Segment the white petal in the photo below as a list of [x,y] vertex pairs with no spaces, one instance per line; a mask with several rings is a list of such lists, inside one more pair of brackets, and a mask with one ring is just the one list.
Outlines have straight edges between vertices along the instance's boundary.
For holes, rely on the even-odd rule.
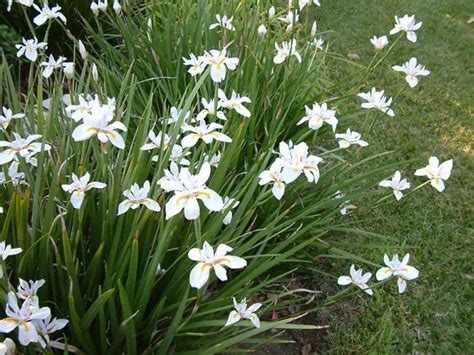
[[186,219],[189,220],[194,220],[198,218],[200,213],[200,210],[197,199],[194,197],[190,197],[186,202],[184,209],[184,214]]
[[130,206],[130,203],[128,203],[128,200],[124,200],[126,201],[121,202],[118,207],[118,215],[121,215],[125,213],[129,210]]
[[247,262],[245,259],[235,256],[227,255],[222,258],[222,262],[219,263],[227,266],[232,269],[239,269],[243,268],[247,266]]
[[225,269],[222,265],[217,264],[213,266],[215,273],[218,279],[222,281],[227,281],[227,273]]
[[405,280],[401,278],[398,278],[397,282],[398,286],[399,293],[401,294],[406,290],[407,284]]
[[232,311],[231,311],[228,317],[228,319],[225,325],[226,326],[228,326],[236,323],[240,321],[241,319],[241,314],[234,310]]
[[76,209],[80,209],[81,206],[84,199],[85,193],[82,191],[74,191],[71,196],[71,202],[72,206]]
[[404,267],[398,272],[398,275],[402,276],[403,278],[407,280],[411,280],[416,279],[419,275],[419,271],[415,268],[411,266],[408,265]]
[[204,286],[208,280],[209,278],[211,266],[202,262],[200,262],[191,270],[189,280],[191,287],[198,288],[198,289]]
[[182,195],[175,195],[167,202],[165,207],[166,211],[166,218],[167,220],[180,213],[184,207],[185,204],[187,199],[183,198]]
[[379,282],[380,281],[387,279],[392,276],[393,273],[391,269],[387,267],[383,267],[378,270],[376,274],[376,278]]
[[90,125],[82,124],[75,128],[75,129],[72,134],[72,138],[76,141],[82,141],[87,139],[91,137],[96,134],[96,131],[92,129]]
[[120,149],[124,149],[125,147],[125,143],[123,137],[118,133],[114,131],[111,131],[107,133],[107,137],[108,137],[110,142],[116,147]]
[[351,277],[347,276],[340,276],[337,281],[338,284],[341,285],[348,285],[352,283],[352,281]]
[[207,189],[206,194],[202,194],[198,197],[210,211],[216,211],[214,212],[221,211],[223,208],[223,202],[221,196],[220,196],[215,192],[213,190]]

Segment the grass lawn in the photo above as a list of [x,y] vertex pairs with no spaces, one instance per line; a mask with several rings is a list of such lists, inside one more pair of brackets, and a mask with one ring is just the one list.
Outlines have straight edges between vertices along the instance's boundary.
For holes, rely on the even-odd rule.
[[[400,167],[404,176],[408,176],[414,187],[424,180],[413,175],[415,169],[426,165],[429,157],[435,154],[442,161],[454,158],[453,173],[444,193],[439,193],[428,185],[398,204],[392,204],[355,218],[376,218],[375,222],[365,223],[363,228],[395,237],[400,241],[398,250],[388,247],[384,250],[352,250],[369,259],[382,262],[382,253],[411,252],[411,264],[420,270],[420,279],[409,283],[405,294],[398,296],[395,282],[386,285],[371,300],[363,294],[338,307],[331,316],[331,327],[325,339],[324,353],[407,353],[411,352],[434,353],[470,353],[474,352],[473,331],[473,290],[474,273],[472,267],[474,164],[472,145],[474,138],[472,107],[474,101],[473,92],[474,24],[466,23],[474,12],[474,2],[470,0],[384,0],[324,1],[317,15],[320,31],[332,29],[337,32],[327,37],[331,50],[345,54],[358,53],[361,63],[368,64],[374,52],[368,38],[385,34],[393,27],[394,15],[415,14],[418,21],[423,21],[423,26],[418,32],[418,42],[414,44],[404,39],[367,81],[367,87],[387,88],[386,96],[394,96],[404,82],[403,76],[395,73],[389,68],[393,65],[401,64],[414,56],[431,71],[431,76],[421,78],[421,84],[414,89],[407,89],[400,96],[394,106],[396,118],[385,117],[377,124],[370,140],[371,151],[396,150],[389,159],[405,160],[417,157],[419,161]],[[339,261],[334,265],[341,268],[341,274],[347,274],[349,264]],[[364,125],[353,123],[354,129]],[[393,41],[396,35],[388,38]]]

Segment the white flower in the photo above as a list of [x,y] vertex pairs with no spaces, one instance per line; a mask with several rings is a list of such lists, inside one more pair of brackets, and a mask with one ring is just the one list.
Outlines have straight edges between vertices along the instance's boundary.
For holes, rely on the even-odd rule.
[[3,242],[0,242],[0,256],[4,262],[9,256],[16,255],[22,252],[22,249],[20,248],[12,248],[11,245],[7,245],[5,241],[1,241]]
[[300,54],[296,51],[296,40],[294,39],[288,42],[282,42],[281,47],[276,43],[275,42],[275,47],[277,51],[277,52],[276,56],[272,59],[275,64],[279,64],[283,63],[286,59],[288,57],[291,55],[295,56],[298,61],[301,62],[301,58]]
[[93,188],[102,189],[106,187],[106,183],[96,182],[89,182],[90,178],[90,173],[85,173],[80,179],[73,173],[71,177],[73,182],[72,184],[63,184],[62,187],[63,190],[71,194],[71,202],[72,206],[76,209],[80,209],[85,196],[85,192]]
[[320,37],[318,38],[314,38],[312,42],[310,44],[316,48],[316,50],[324,50],[323,46],[324,44],[324,42],[322,38]]
[[231,269],[239,269],[244,268],[247,264],[246,260],[237,256],[227,255],[227,253],[232,251],[232,248],[224,244],[218,245],[215,254],[213,247],[206,241],[204,241],[202,249],[197,248],[193,248],[188,252],[188,256],[191,260],[199,262],[191,271],[189,279],[191,286],[198,289],[203,287],[209,279],[211,269],[213,269],[218,279],[222,281],[227,281],[227,274],[225,266]]
[[211,143],[214,140],[226,143],[232,142],[232,139],[226,135],[216,130],[224,128],[222,125],[215,123],[210,123],[208,126],[205,121],[201,120],[197,126],[186,125],[183,129],[184,132],[194,132],[187,135],[182,139],[181,143],[182,147],[187,148],[192,147],[201,139],[207,144]]
[[392,276],[398,277],[398,289],[400,294],[404,292],[407,285],[406,281],[416,279],[419,275],[419,271],[415,268],[408,265],[409,258],[409,254],[406,254],[400,263],[398,255],[396,253],[393,257],[391,261],[386,253],[384,256],[384,262],[387,267],[383,267],[378,270],[376,274],[377,281],[381,281],[389,278]]
[[84,141],[96,135],[101,143],[105,143],[109,141],[115,146],[120,149],[125,149],[125,144],[124,140],[122,137],[116,130],[128,131],[122,122],[116,121],[110,124],[109,124],[113,119],[113,112],[109,106],[110,105],[103,105],[97,104],[92,109],[91,116],[85,116],[82,124],[76,127],[72,133],[72,138],[76,141]]
[[63,66],[64,73],[67,79],[72,79],[74,75],[74,63],[72,62],[65,62],[62,64]]
[[388,115],[392,117],[395,115],[393,110],[390,107],[392,102],[392,98],[387,99],[384,95],[384,90],[378,91],[373,87],[370,92],[364,93],[360,93],[357,95],[367,101],[366,103],[362,103],[360,107],[370,109],[375,108]]
[[108,1],[106,0],[98,0],[98,3],[92,2],[90,7],[93,13],[97,16],[99,12],[99,10],[103,12],[105,12],[107,9],[108,5]]
[[82,41],[80,39],[78,42],[78,49],[82,59],[85,60],[88,58],[88,53]]
[[[168,117],[164,117],[160,118],[161,123],[162,122],[166,122],[168,125],[177,123],[181,115],[183,110],[179,110],[175,107],[173,105],[170,110],[170,116]],[[191,112],[187,111],[184,115],[183,123],[187,121],[191,116]]]
[[218,14],[216,14],[216,17],[217,23],[211,24],[209,27],[209,29],[213,29],[220,26],[220,27],[231,30],[231,31],[235,31],[235,28],[232,23],[233,17],[228,18],[226,15],[222,16]]
[[283,17],[279,17],[278,19],[288,25],[287,26],[286,32],[290,32],[293,28],[294,24],[298,22],[299,18],[297,11],[289,11],[287,15]]
[[205,119],[208,115],[212,116],[216,116],[218,118],[222,120],[227,120],[226,116],[225,116],[224,112],[220,111],[219,109],[223,107],[224,107],[221,102],[222,101],[217,101],[217,104],[213,98],[208,101],[203,97],[201,101],[203,108],[198,114],[196,117],[196,120],[200,121]]
[[175,195],[170,199],[166,205],[166,220],[178,214],[184,209],[184,215],[187,220],[193,220],[198,218],[200,214],[200,210],[198,200],[202,201],[209,211],[220,212],[223,207],[223,200],[217,193],[206,186],[206,183],[209,178],[211,170],[210,163],[204,162],[198,175],[192,175],[187,168],[181,168],[179,175],[179,181],[169,178],[166,180],[160,180],[160,186],[167,191],[174,191]]
[[44,78],[49,78],[53,73],[53,71],[58,69],[62,67],[63,63],[66,59],[66,58],[61,56],[56,59],[58,60],[54,59],[53,55],[50,55],[47,62],[42,62],[40,65],[44,68],[42,74]]
[[[82,120],[87,117],[91,117],[93,110],[95,106],[100,105],[99,99],[96,95],[96,99],[93,99],[89,94],[85,97],[81,93],[78,97],[79,102],[77,105],[69,104],[65,109],[68,116],[72,118],[76,123]],[[110,110],[115,110],[115,102],[109,100]]]
[[300,125],[307,121],[310,129],[316,130],[320,128],[324,122],[332,126],[333,131],[335,131],[337,126],[338,122],[337,118],[335,117],[336,111],[328,109],[328,107],[326,103],[319,105],[316,101],[311,108],[305,105],[306,116],[298,121],[297,125]]
[[3,115],[0,114],[0,127],[4,129],[5,131],[9,125],[12,119],[23,118],[25,117],[25,115],[20,113],[18,114],[13,114],[12,110],[5,107],[2,107]]
[[379,183],[379,186],[392,188],[397,201],[401,199],[403,195],[402,191],[410,188],[410,183],[406,180],[408,179],[401,179],[401,175],[399,171],[396,171],[394,175],[391,180],[383,180],[383,181]]
[[173,160],[170,164],[170,169],[164,169],[164,176],[158,180],[158,185],[164,190],[168,192],[174,191],[176,190],[183,189],[183,185],[181,182],[180,174],[178,166]]
[[157,136],[152,130],[149,133],[148,137],[151,142],[152,143],[147,143],[143,145],[140,149],[140,150],[145,151],[156,149],[167,149],[168,146],[170,142],[170,138],[166,133],[162,134],[162,132],[159,132]]
[[35,281],[31,280],[28,282],[20,278],[19,280],[19,284],[17,290],[17,296],[21,299],[25,300],[29,299],[31,300],[33,304],[38,304],[39,302],[37,294],[39,289],[39,288],[43,286],[45,282],[43,279]]
[[114,10],[117,15],[120,15],[122,11],[122,8],[120,4],[117,0],[114,0],[113,7]]
[[60,6],[56,5],[55,7],[51,8],[46,4],[44,4],[43,8],[39,8],[36,4],[32,4],[32,5],[39,13],[33,20],[34,23],[38,26],[45,24],[48,20],[57,18],[63,22],[65,25],[67,21],[67,20],[65,16],[60,12],[61,8]]
[[[188,151],[186,153],[181,146],[181,145],[176,144],[174,145],[173,145],[169,159],[171,161],[177,163],[181,165],[188,166],[190,165],[190,161],[184,157],[191,155],[190,154],[192,153]],[[154,156],[153,158],[152,156],[152,161],[158,161],[159,156]]]
[[11,7],[14,1],[17,3],[21,4],[25,6],[30,7],[33,5],[34,0],[7,0],[7,11],[9,12],[11,11]]
[[[21,182],[26,184],[23,180],[25,176],[25,174],[21,172],[18,172],[19,163],[17,161],[13,161],[9,168],[7,173],[10,180],[14,186],[18,186]],[[4,184],[8,182],[8,180],[3,171],[0,171],[0,184]]]
[[[28,156],[32,153],[36,154],[36,153],[41,151],[42,143],[38,142],[33,142],[43,137],[40,135],[31,135],[24,139],[17,133],[13,132],[15,140],[11,142],[5,141],[0,141],[0,147],[8,147],[0,153],[0,165],[2,165],[11,162],[16,156],[18,154],[22,157]],[[44,144],[43,151],[47,151],[51,148],[48,144]]]
[[321,6],[319,0],[299,0],[299,7],[301,11],[306,5],[310,6],[312,2],[313,3],[318,6]]
[[355,145],[356,144],[362,147],[368,146],[368,142],[361,140],[361,134],[357,132],[353,131],[352,131],[348,128],[345,134],[336,134],[335,136],[337,140],[338,138],[339,147],[342,148],[347,148],[351,145]]
[[267,32],[267,29],[264,24],[262,24],[258,27],[257,32],[260,36],[264,36]]
[[272,189],[273,194],[276,199],[280,200],[284,194],[285,190],[285,183],[282,177],[282,171],[283,167],[279,164],[275,162],[271,165],[269,170],[263,171],[259,176],[259,185],[263,185],[271,183],[273,184]]
[[381,50],[389,44],[387,36],[382,36],[380,37],[374,36],[370,41],[373,45],[376,50]]
[[9,333],[18,327],[19,332],[18,337],[19,342],[23,345],[26,346],[32,342],[39,342],[39,335],[33,321],[37,320],[46,319],[51,313],[49,307],[44,307],[40,308],[29,300],[25,300],[20,309],[18,305],[18,301],[14,292],[8,292],[8,302],[5,311],[8,317],[0,321],[0,333]]
[[390,32],[391,36],[392,35],[402,31],[406,32],[408,40],[412,42],[417,42],[417,37],[415,31],[419,29],[422,25],[423,22],[415,23],[415,15],[410,16],[406,15],[402,17],[395,16],[396,23],[394,27]]
[[392,69],[398,72],[404,72],[406,75],[406,81],[408,82],[409,86],[413,88],[417,86],[418,82],[417,76],[427,76],[431,73],[424,68],[426,67],[420,64],[417,64],[417,59],[413,57],[408,61],[401,66],[397,65],[392,67]]
[[290,143],[280,142],[279,146],[280,156],[275,162],[283,167],[281,174],[282,179],[288,184],[294,181],[304,172],[308,182],[312,182],[317,183],[320,175],[318,165],[322,160],[322,159],[313,155],[308,155],[308,148],[307,144],[303,142],[293,146],[293,144],[290,140]]
[[250,111],[242,104],[244,103],[251,103],[250,97],[242,96],[242,97],[233,90],[231,96],[228,100],[223,90],[219,89],[218,94],[220,101],[220,105],[225,108],[234,110],[238,113],[244,117],[250,117],[251,115]]
[[444,180],[446,180],[450,177],[453,164],[453,160],[451,159],[444,162],[440,165],[438,158],[433,156],[429,160],[429,164],[425,168],[417,169],[415,173],[416,176],[425,176],[431,181],[431,185],[440,192],[444,191],[445,187]]
[[218,83],[224,80],[226,76],[227,69],[231,70],[235,70],[237,65],[239,62],[239,58],[233,58],[227,57],[227,48],[225,48],[221,51],[215,50],[206,51],[203,60],[204,64],[211,66],[210,74],[211,78],[214,82]]
[[373,296],[373,291],[367,284],[372,275],[369,271],[362,276],[362,269],[356,270],[353,264],[350,268],[350,276],[339,276],[337,283],[340,285],[347,285],[352,284],[360,288],[369,295]]
[[41,49],[48,47],[46,42],[38,42],[37,38],[27,40],[23,37],[22,42],[24,44],[17,44],[14,46],[18,49],[17,56],[18,57],[25,55],[26,58],[33,62],[35,62],[38,57],[38,50]]
[[247,308],[246,298],[242,299],[239,304],[234,297],[233,300],[235,310],[231,311],[225,326],[229,326],[238,322],[242,319],[249,319],[256,328],[260,328],[260,322],[259,317],[254,313],[263,305],[260,303],[256,303]]
[[221,154],[222,153],[218,152],[211,156],[210,156],[206,152],[203,156],[203,160],[204,162],[208,162],[212,167],[217,167],[221,159]]
[[37,327],[40,336],[39,338],[39,342],[42,347],[45,348],[49,345],[50,341],[49,334],[53,333],[64,328],[68,323],[68,319],[59,319],[55,318],[51,321],[51,314],[47,318],[40,320],[33,321]]
[[231,223],[233,215],[231,210],[237,208],[240,202],[241,201],[236,201],[235,199],[227,197],[224,197],[223,202],[223,207],[222,212],[225,213],[228,209],[228,211],[223,220],[224,225],[228,225]]
[[183,57],[184,65],[191,66],[188,70],[188,74],[189,73],[193,76],[195,76],[202,73],[205,69],[204,58],[200,56],[196,57],[192,52],[189,59]]
[[149,181],[145,181],[143,188],[140,188],[138,184],[133,184],[129,190],[125,190],[123,194],[127,199],[120,203],[118,207],[118,216],[126,212],[131,208],[136,209],[141,205],[145,206],[152,211],[159,212],[161,209],[158,203],[148,197],[150,190],[150,185]]
[[2,342],[0,342],[0,354],[3,355],[15,355],[16,353],[16,346],[14,342],[9,338],[7,338]]

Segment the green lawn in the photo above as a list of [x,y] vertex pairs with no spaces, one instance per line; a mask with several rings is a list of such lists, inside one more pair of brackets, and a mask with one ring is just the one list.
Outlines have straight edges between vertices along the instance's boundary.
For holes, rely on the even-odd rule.
[[[424,179],[412,176],[415,169],[426,165],[429,157],[436,154],[441,161],[454,158],[453,174],[443,194],[427,186],[400,203],[387,206],[353,218],[377,218],[376,222],[365,223],[363,228],[398,238],[400,247],[396,250],[352,250],[369,259],[381,262],[383,252],[411,252],[411,263],[420,270],[420,278],[408,284],[408,289],[404,295],[397,295],[395,283],[385,285],[371,300],[363,294],[334,309],[329,322],[331,326],[321,350],[331,353],[407,353],[411,352],[434,353],[474,353],[473,330],[473,288],[474,273],[472,268],[473,238],[473,180],[474,164],[472,146],[474,139],[473,119],[471,105],[474,101],[473,92],[474,24],[466,23],[474,12],[474,2],[470,0],[361,0],[355,1],[325,0],[317,15],[320,31],[335,30],[328,38],[331,50],[345,54],[358,53],[360,63],[369,64],[373,51],[368,39],[375,35],[388,34],[394,23],[394,15],[414,14],[424,24],[418,32],[418,42],[414,44],[404,39],[399,47],[390,54],[387,60],[367,81],[369,87],[386,88],[386,95],[393,96],[404,83],[403,76],[394,74],[390,67],[405,62],[413,55],[432,72],[430,76],[421,78],[421,84],[414,89],[407,89],[394,104],[396,118],[383,118],[369,138],[371,151],[396,150],[391,159],[404,160],[419,157],[418,162],[400,167],[403,175],[407,175],[415,186]],[[349,265],[345,262],[336,262],[336,266],[345,274]],[[354,128],[361,128],[363,124],[354,123]]]

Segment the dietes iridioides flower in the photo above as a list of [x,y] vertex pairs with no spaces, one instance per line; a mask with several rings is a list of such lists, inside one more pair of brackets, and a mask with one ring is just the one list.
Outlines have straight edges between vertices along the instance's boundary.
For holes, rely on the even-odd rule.
[[210,74],[212,80],[217,83],[221,82],[226,78],[227,69],[231,70],[235,70],[237,65],[239,62],[239,58],[233,58],[227,57],[227,48],[225,48],[221,51],[215,50],[206,51],[203,57],[203,63],[211,67]]
[[323,123],[326,123],[332,126],[333,131],[335,131],[337,126],[338,122],[337,118],[335,117],[336,111],[329,109],[326,103],[321,104],[315,102],[311,108],[305,105],[306,116],[298,121],[297,126],[307,122],[310,129],[317,130],[322,127]]
[[348,128],[345,134],[336,134],[335,136],[337,140],[338,138],[339,147],[342,148],[347,148],[352,145],[358,145],[362,147],[368,146],[367,142],[362,140],[361,138],[361,134],[357,132],[353,131],[352,131]]
[[415,31],[419,29],[422,25],[422,22],[416,23],[415,20],[415,15],[410,16],[406,15],[402,17],[395,16],[396,23],[394,27],[390,32],[391,35],[395,34],[401,31],[406,32],[408,40],[412,42],[417,42],[417,37]]
[[409,265],[408,266],[409,258],[409,254],[406,254],[400,262],[398,255],[399,254],[395,254],[391,261],[387,254],[384,254],[384,262],[386,266],[381,268],[377,271],[376,276],[377,280],[380,281],[387,279],[393,276],[397,277],[398,289],[400,294],[406,290],[407,285],[406,281],[416,279],[419,275],[419,271],[415,268]]
[[150,190],[150,185],[149,181],[146,181],[141,189],[138,184],[133,184],[129,190],[125,190],[123,194],[127,199],[119,204],[118,209],[118,215],[124,214],[130,209],[136,209],[142,205],[146,206],[149,209],[158,213],[161,209],[158,203],[148,197]]
[[17,114],[13,114],[12,110],[2,106],[2,110],[3,114],[0,114],[0,127],[5,130],[9,125],[12,119],[23,118],[25,117],[25,115],[21,113]]
[[283,63],[286,59],[288,57],[291,55],[295,56],[299,63],[300,62],[302,61],[301,56],[296,50],[296,40],[294,39],[288,42],[282,42],[281,46],[276,43],[275,44],[275,48],[277,52],[276,56],[272,59],[275,64],[279,64]]
[[238,322],[242,319],[249,319],[256,328],[260,328],[260,321],[258,317],[255,312],[261,308],[262,304],[260,303],[255,303],[249,307],[247,307],[247,302],[246,298],[242,299],[239,304],[233,296],[233,302],[235,310],[231,311],[226,322],[225,326],[229,326]]
[[444,181],[445,180],[449,179],[453,165],[453,160],[451,159],[444,162],[441,165],[438,158],[433,156],[429,158],[429,163],[426,167],[416,170],[415,175],[418,176],[426,176],[431,182],[431,186],[440,192],[444,191],[445,188]]
[[33,19],[33,22],[38,26],[40,26],[44,24],[49,20],[58,18],[57,19],[61,20],[65,25],[67,21],[67,20],[65,16],[60,12],[61,8],[61,7],[57,5],[52,8],[51,8],[46,4],[43,5],[43,8],[39,8],[36,4],[31,5],[40,13]]
[[209,178],[211,170],[210,164],[206,162],[202,166],[198,174],[194,175],[190,173],[188,168],[181,168],[179,175],[179,182],[175,179],[170,179],[160,180],[160,186],[165,190],[169,192],[174,191],[175,195],[170,199],[166,205],[166,219],[169,219],[178,214],[184,209],[184,215],[187,220],[193,220],[198,218],[200,214],[200,210],[198,200],[202,201],[209,211],[221,212],[223,208],[223,200],[217,193],[206,186],[206,183]]
[[285,190],[285,183],[283,179],[282,172],[283,168],[281,164],[274,162],[270,167],[270,169],[262,172],[259,176],[259,185],[265,185],[271,183],[272,185],[272,193],[276,199],[280,200],[284,194]]
[[416,87],[418,83],[418,79],[417,76],[427,76],[431,73],[422,65],[417,63],[417,59],[413,57],[408,61],[401,66],[397,65],[392,67],[392,69],[398,72],[403,72],[407,75],[405,79],[411,88]]
[[17,44],[14,46],[18,49],[17,56],[18,57],[24,56],[31,61],[34,62],[37,60],[38,56],[38,50],[42,49],[48,46],[46,42],[38,42],[37,38],[26,40],[24,37],[22,40],[22,44]]
[[233,90],[230,98],[228,99],[226,95],[223,90],[219,89],[218,92],[218,96],[220,100],[220,105],[225,108],[234,110],[242,116],[247,118],[251,116],[250,111],[242,104],[247,103],[251,103],[250,97],[245,96],[241,96]]
[[181,141],[181,145],[185,148],[193,147],[201,139],[207,144],[211,143],[214,140],[226,143],[232,142],[232,139],[226,135],[216,130],[224,128],[221,124],[214,123],[206,124],[205,120],[200,120],[198,126],[193,126],[187,125],[183,127],[183,132],[193,132],[186,135]]
[[383,36],[379,37],[374,36],[370,41],[376,50],[380,51],[381,50],[387,46],[389,42],[387,36]]
[[211,269],[214,271],[218,279],[222,281],[227,281],[227,272],[225,267],[232,269],[240,269],[247,266],[247,261],[240,257],[226,254],[233,250],[232,248],[224,244],[219,244],[215,252],[212,246],[206,241],[204,241],[202,249],[197,248],[193,248],[189,251],[188,256],[191,260],[198,262],[191,271],[189,278],[190,286],[199,289],[206,284],[210,276]]
[[35,154],[41,151],[47,151],[51,149],[51,145],[45,144],[42,150],[42,142],[34,142],[42,137],[42,135],[31,135],[26,138],[22,138],[18,133],[12,132],[15,138],[12,142],[4,141],[0,141],[0,147],[8,147],[0,153],[0,165],[2,165],[11,162],[18,155],[24,158],[33,154]]
[[283,167],[281,175],[283,179],[286,183],[290,183],[294,181],[304,172],[308,182],[312,182],[317,183],[320,175],[318,165],[322,160],[322,159],[313,155],[308,155],[308,147],[305,141],[294,146],[290,140],[290,143],[280,142],[279,147],[280,156],[275,162]]
[[340,285],[347,285],[352,284],[360,288],[369,295],[373,296],[373,291],[367,284],[372,275],[370,272],[363,274],[362,273],[363,270],[361,269],[356,270],[354,265],[351,265],[350,270],[350,276],[339,276],[337,283]]
[[62,187],[63,190],[71,194],[71,202],[72,206],[76,209],[80,209],[83,202],[85,196],[85,192],[93,189],[91,188],[102,189],[106,187],[106,183],[96,182],[89,182],[90,178],[90,173],[85,173],[80,179],[73,173],[71,176],[73,183],[71,184],[63,184]]
[[18,301],[15,293],[11,291],[8,294],[8,302],[6,306],[5,313],[7,314],[7,318],[0,320],[0,333],[9,333],[18,328],[19,331],[18,336],[19,341],[22,345],[26,346],[32,342],[39,342],[39,335],[33,322],[39,320],[46,319],[51,313],[50,309],[46,307],[39,308],[35,303],[28,299],[23,302],[21,309],[18,305]]
[[101,143],[107,143],[108,141],[116,147],[120,149],[125,149],[125,142],[122,136],[116,130],[128,131],[122,122],[117,121],[110,123],[113,120],[114,114],[108,105],[104,105],[96,104],[92,109],[90,116],[85,116],[83,119],[83,123],[75,128],[72,134],[72,138],[76,141],[84,141],[96,135]]
[[397,201],[401,199],[403,195],[402,191],[410,188],[410,183],[406,180],[408,179],[401,179],[401,175],[399,171],[396,171],[394,175],[391,180],[383,180],[383,181],[379,183],[379,186],[392,188]]
[[394,111],[390,107],[392,102],[392,98],[387,99],[384,95],[384,90],[378,91],[373,87],[370,92],[364,93],[360,93],[357,95],[367,101],[367,102],[361,104],[361,107],[368,109],[375,108],[391,117],[395,116]]

